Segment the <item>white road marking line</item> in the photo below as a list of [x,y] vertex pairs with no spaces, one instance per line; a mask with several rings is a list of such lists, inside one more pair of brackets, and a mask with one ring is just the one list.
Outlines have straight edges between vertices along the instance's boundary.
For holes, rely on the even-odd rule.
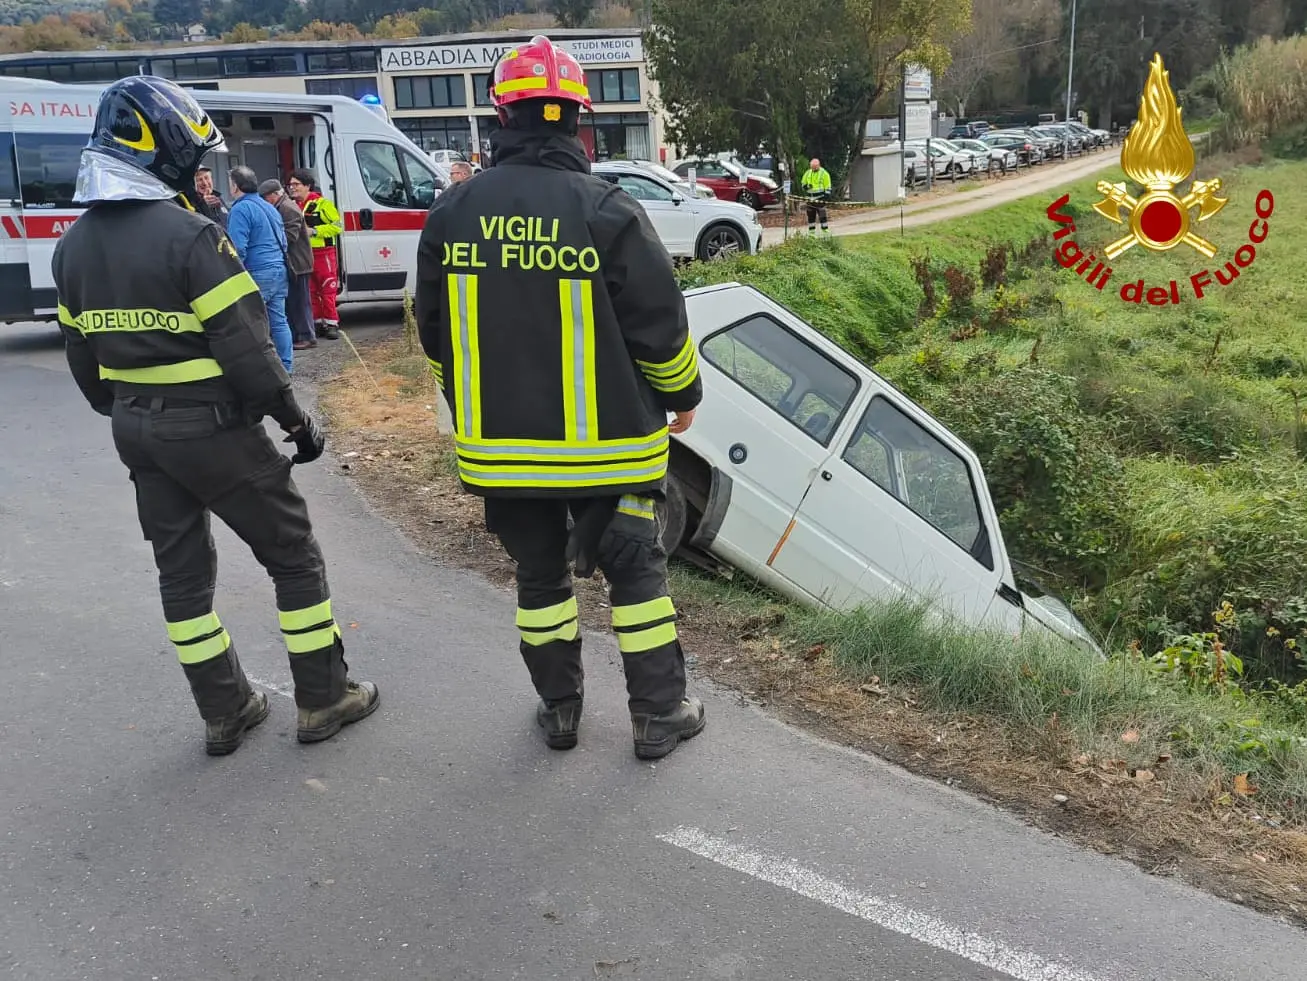
[[824,904],[1021,981],[1099,981],[1103,979],[1062,963],[1049,961],[1033,953],[1008,946],[1002,942],[966,931],[897,902],[857,892],[787,859],[746,848],[692,827],[679,827],[669,833],[657,835],[658,839],[734,870]]
[[292,699],[294,698],[294,692],[293,685],[288,683],[279,683],[266,681],[247,674],[247,680],[253,684],[270,692]]

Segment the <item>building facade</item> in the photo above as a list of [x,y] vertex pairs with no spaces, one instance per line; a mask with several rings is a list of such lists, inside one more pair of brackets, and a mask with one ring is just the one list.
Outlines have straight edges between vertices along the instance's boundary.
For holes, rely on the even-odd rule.
[[[0,75],[37,78],[73,84],[104,83],[142,72],[166,77],[191,88],[258,92],[380,97],[393,123],[424,150],[454,150],[478,161],[499,124],[487,93],[493,66],[506,48],[529,39],[533,31],[378,41],[338,42],[266,42],[238,45],[195,45],[127,51],[47,52],[0,56]],[[668,152],[652,101],[656,91],[645,64],[641,32],[637,29],[580,30],[554,29],[548,35],[583,64],[595,112],[583,115],[581,137],[593,159],[665,159]]]

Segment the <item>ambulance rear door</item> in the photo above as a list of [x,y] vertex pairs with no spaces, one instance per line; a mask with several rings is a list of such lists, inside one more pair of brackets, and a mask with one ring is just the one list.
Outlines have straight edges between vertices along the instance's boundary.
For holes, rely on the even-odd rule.
[[406,288],[411,295],[415,290],[417,242],[437,193],[447,184],[416,148],[381,132],[374,134],[341,134],[342,158],[336,161],[337,182],[342,192],[337,201],[345,226],[342,242],[344,265],[344,300],[399,300]]
[[23,215],[17,176],[14,137],[8,115],[9,100],[1,96],[3,121],[0,125],[0,322],[9,323],[27,320],[33,315],[31,279],[26,240],[23,230]]

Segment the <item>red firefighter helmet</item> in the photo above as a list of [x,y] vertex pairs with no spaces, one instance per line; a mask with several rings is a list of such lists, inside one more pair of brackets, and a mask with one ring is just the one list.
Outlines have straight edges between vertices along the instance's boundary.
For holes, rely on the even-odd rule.
[[582,68],[575,58],[542,35],[536,35],[530,41],[507,50],[495,66],[490,94],[493,104],[500,109],[512,103],[529,99],[554,99],[576,103],[591,110],[592,104]]

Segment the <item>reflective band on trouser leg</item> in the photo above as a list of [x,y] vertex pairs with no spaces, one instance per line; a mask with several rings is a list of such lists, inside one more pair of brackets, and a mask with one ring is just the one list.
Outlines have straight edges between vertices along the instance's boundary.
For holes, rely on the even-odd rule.
[[432,375],[438,388],[443,389],[444,385],[443,380],[443,367],[441,363],[435,360],[428,358],[429,367]]
[[619,513],[652,521],[655,517],[655,503],[652,498],[629,495],[622,495],[619,499],[616,509]]
[[293,611],[279,611],[280,624],[288,651],[291,655],[303,655],[331,647],[342,634],[332,615],[330,599],[313,606]]
[[656,363],[637,360],[636,364],[654,389],[659,392],[670,393],[678,392],[690,386],[698,374],[697,356],[692,339],[688,337],[677,356],[668,362]]
[[231,639],[214,611],[198,617],[166,624],[168,635],[177,650],[180,663],[187,665],[197,664],[221,656],[230,647]]
[[562,602],[545,608],[533,609],[518,608],[516,620],[523,643],[531,647],[539,647],[555,641],[571,642],[577,639],[579,634],[577,601],[574,596]]
[[456,435],[479,439],[481,434],[480,379],[478,324],[477,276],[448,274],[448,283],[454,380],[457,387],[456,406],[454,417]]
[[670,596],[662,596],[639,604],[612,607],[612,623],[617,636],[620,651],[624,654],[640,654],[677,641],[678,637],[675,625],[676,612]]
[[559,283],[562,336],[562,362],[565,430],[564,438],[567,443],[586,443],[598,434],[594,323],[591,282],[587,280],[560,279]]

